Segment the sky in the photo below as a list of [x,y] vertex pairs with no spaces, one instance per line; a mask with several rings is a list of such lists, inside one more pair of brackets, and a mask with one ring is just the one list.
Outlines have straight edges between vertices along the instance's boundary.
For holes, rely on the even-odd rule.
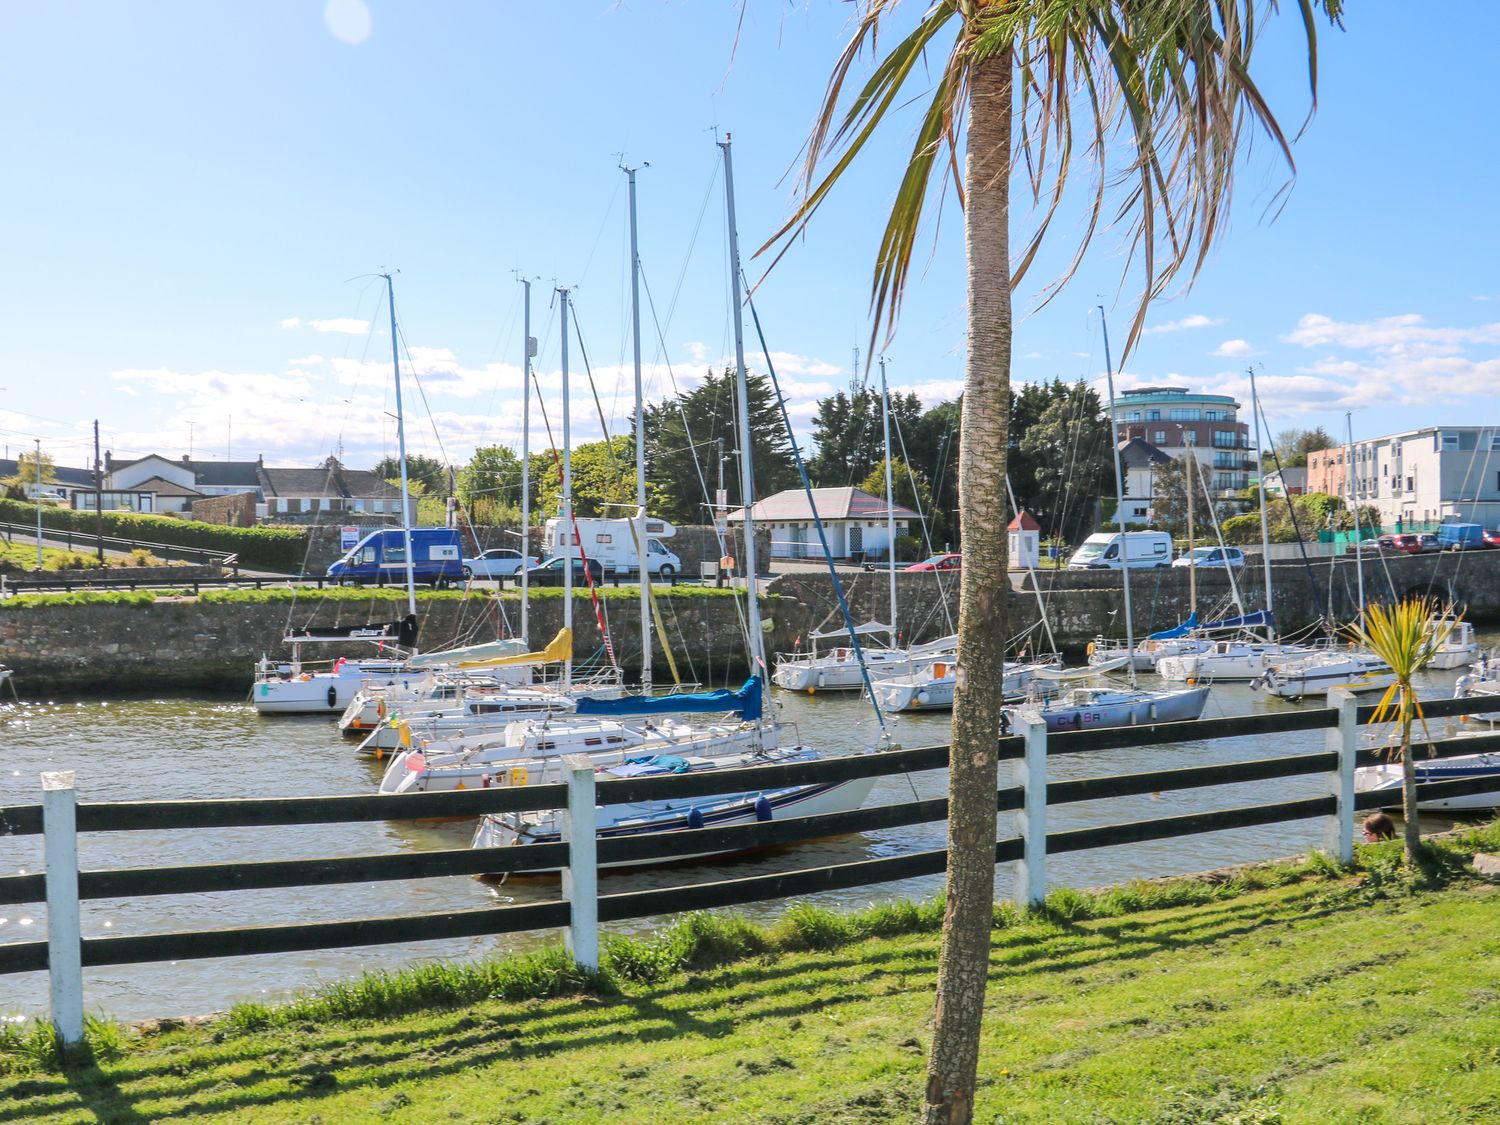
[[[368,0],[124,4],[0,1],[0,132],[9,170],[0,180],[0,443],[9,457],[38,439],[60,465],[90,464],[94,419],[116,458],[148,454],[314,465],[332,453],[359,468],[395,451],[395,397],[382,271],[394,271],[408,449],[462,464],[477,445],[520,443],[521,277],[532,279],[536,367],[552,432],[561,438],[558,286],[570,288],[582,339],[569,341],[574,441],[601,435],[587,371],[611,433],[627,430],[632,394],[625,163],[637,167],[646,396],[657,401],[733,355],[720,141],[730,134],[745,269],[759,280],[769,259],[751,256],[791,213],[802,146],[853,11],[842,0],[501,0],[421,4]],[[1159,300],[1117,386],[1172,384],[1247,398],[1253,363],[1271,430],[1320,425],[1342,439],[1347,411],[1357,438],[1422,426],[1500,422],[1500,236],[1491,211],[1497,159],[1489,72],[1436,38],[1463,27],[1460,44],[1495,42],[1500,10],[1491,0],[1446,0],[1441,26],[1397,0],[1350,4],[1345,30],[1322,30],[1318,111],[1295,144],[1296,182],[1272,219],[1286,170],[1259,140],[1242,161],[1230,223],[1194,285]],[[756,292],[756,304],[795,424],[804,431],[819,399],[868,376],[869,296],[874,250],[921,107],[906,105]],[[1038,292],[1066,267],[1083,217],[1075,199],[1017,296],[1014,378],[1104,381],[1100,304],[1118,350],[1139,279],[1124,270],[1122,232],[1102,230],[1071,283],[1039,310]],[[960,213],[951,195],[924,235],[897,335],[887,346],[889,383],[934,404],[958,394],[964,361],[964,262]],[[1255,60],[1262,89],[1293,132],[1310,108],[1294,12],[1272,20]],[[541,411],[533,407],[533,447],[547,443]],[[750,365],[765,369],[759,342],[748,329]],[[899,11],[907,27],[924,6],[912,0]]]

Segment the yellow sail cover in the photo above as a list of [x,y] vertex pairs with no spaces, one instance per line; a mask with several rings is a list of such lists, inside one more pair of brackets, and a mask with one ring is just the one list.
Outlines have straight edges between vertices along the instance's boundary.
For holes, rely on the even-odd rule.
[[475,661],[461,662],[456,666],[466,669],[524,665],[561,662],[569,658],[572,648],[573,635],[570,629],[563,627],[542,651]]

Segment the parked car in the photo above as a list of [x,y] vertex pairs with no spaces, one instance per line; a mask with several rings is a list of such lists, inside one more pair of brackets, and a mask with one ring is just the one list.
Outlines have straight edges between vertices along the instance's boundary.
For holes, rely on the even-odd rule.
[[[564,584],[563,558],[558,556],[527,570],[528,584],[534,586],[560,586]],[[576,589],[588,585],[584,572],[584,560],[575,557],[571,560],[573,565],[573,583]],[[589,573],[594,584],[602,583],[604,575],[603,565],[596,559],[591,558],[587,560]]]
[[1172,567],[1221,568],[1237,568],[1245,565],[1245,557],[1241,548],[1233,547],[1202,546],[1197,548],[1173,561]]
[[961,569],[962,553],[945,553],[935,555],[923,561],[905,567],[905,571],[916,572],[946,571]]
[[1125,564],[1131,568],[1156,567],[1167,568],[1172,560],[1172,538],[1169,533],[1154,531],[1137,531],[1125,533],[1103,532],[1090,535],[1068,561],[1067,570],[1094,569],[1121,569]]
[[497,548],[484,551],[479,557],[462,560],[464,578],[468,579],[473,578],[490,579],[517,576],[523,568],[528,570],[538,565],[538,560],[534,557],[524,556],[515,549]]
[[[1486,529],[1483,533],[1483,537],[1486,544],[1493,548],[1500,547],[1500,530],[1490,530]],[[1437,538],[1434,536],[1434,543]]]
[[1421,553],[1436,552],[1442,549],[1437,537],[1435,533],[1422,533],[1417,536],[1420,544]]
[[1420,535],[1413,533],[1381,535],[1377,541],[1382,549],[1411,554],[1421,553],[1423,549]]

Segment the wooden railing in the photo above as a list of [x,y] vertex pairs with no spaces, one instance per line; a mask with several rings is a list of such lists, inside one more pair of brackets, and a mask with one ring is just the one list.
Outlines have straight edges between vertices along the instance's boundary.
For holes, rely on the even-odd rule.
[[[78,803],[71,772],[43,774],[43,804],[0,807],[0,835],[44,835],[46,873],[0,876],[0,905],[46,901],[48,940],[0,944],[0,974],[48,970],[54,1023],[66,1042],[82,1036],[84,967],[376,945],[559,928],[578,963],[597,968],[599,923],[765,901],[941,873],[947,859],[942,849],[656,890],[598,895],[596,870],[603,865],[662,861],[940,821],[947,816],[947,798],[932,798],[831,814],[598,840],[594,826],[596,806],[829,784],[943,769],[950,750],[939,745],[798,763],[600,782],[586,756],[566,761],[567,783],[430,794]],[[1037,903],[1045,894],[1048,855],[1323,817],[1325,848],[1343,862],[1352,858],[1356,813],[1389,801],[1385,794],[1354,792],[1355,769],[1382,760],[1382,748],[1360,748],[1359,729],[1374,713],[1342,692],[1335,708],[1048,735],[1040,719],[1023,717],[1021,732],[998,741],[999,758],[1014,763],[1015,784],[996,790],[995,809],[1017,812],[1017,835],[995,841],[995,862],[1016,862],[1015,896],[1020,903]],[[328,922],[81,938],[81,900],[229,891],[561,869],[562,897],[542,903]],[[501,848],[79,871],[77,834],[449,818],[564,809],[564,842]],[[1047,758],[1117,748],[1316,730],[1329,732],[1326,751],[1076,780],[1047,781]],[[1054,805],[1312,775],[1326,778],[1324,795],[1049,833],[1045,811]],[[1500,734],[1438,741],[1431,746],[1437,759],[1500,749]],[[1422,798],[1487,792],[1497,787],[1494,778],[1475,777],[1422,784]],[[1495,711],[1496,699],[1476,698],[1424,702],[1428,719]]]

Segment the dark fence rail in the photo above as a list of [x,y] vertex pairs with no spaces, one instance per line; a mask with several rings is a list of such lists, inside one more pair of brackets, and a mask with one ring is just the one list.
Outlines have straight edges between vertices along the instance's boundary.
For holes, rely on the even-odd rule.
[[[1375,708],[1356,706],[1351,698],[1337,708],[1049,735],[1039,724],[995,744],[1002,760],[1026,759],[1029,777],[1044,779],[1047,757],[1130,745],[1190,743],[1253,734],[1328,730],[1330,749],[1310,753],[1090,778],[1045,781],[1045,806],[1316,775],[1331,779],[1326,795],[1054,832],[1022,820],[1022,835],[996,841],[996,863],[1020,860],[1040,867],[1047,855],[1318,818],[1343,826],[1340,847],[1351,851],[1354,813],[1391,802],[1388,794],[1353,791],[1354,769],[1387,760],[1390,746],[1359,747],[1357,723],[1370,720]],[[586,855],[577,841],[486,849],[453,849],[421,853],[78,871],[73,900],[188,893],[211,893],[324,884],[557,870],[595,869],[797,843],[822,837],[941,821],[948,815],[945,797],[826,814],[656,834],[589,839]],[[791,764],[596,783],[585,760],[571,782],[429,794],[68,804],[79,833],[451,818],[572,808],[576,814],[610,805],[839,783],[946,768],[950,749],[937,746]],[[579,902],[566,899],[522,906],[340,921],[81,939],[77,965],[93,966],[397,943],[580,925]],[[781,898],[941,873],[946,865],[943,851],[924,852],[657,890],[589,897],[588,924]],[[1500,732],[1417,744],[1414,756],[1440,759],[1500,750]],[[0,974],[57,968],[44,941],[0,945]],[[55,893],[45,873],[0,877],[0,905],[39,901]],[[44,804],[0,808],[0,835],[43,833]],[[1420,785],[1422,799],[1488,792],[1498,787],[1491,777],[1459,777]],[[1493,698],[1424,702],[1429,718],[1494,712]],[[1025,809],[1026,790],[1014,785],[995,792],[996,812]],[[587,778],[586,800],[574,787]]]

